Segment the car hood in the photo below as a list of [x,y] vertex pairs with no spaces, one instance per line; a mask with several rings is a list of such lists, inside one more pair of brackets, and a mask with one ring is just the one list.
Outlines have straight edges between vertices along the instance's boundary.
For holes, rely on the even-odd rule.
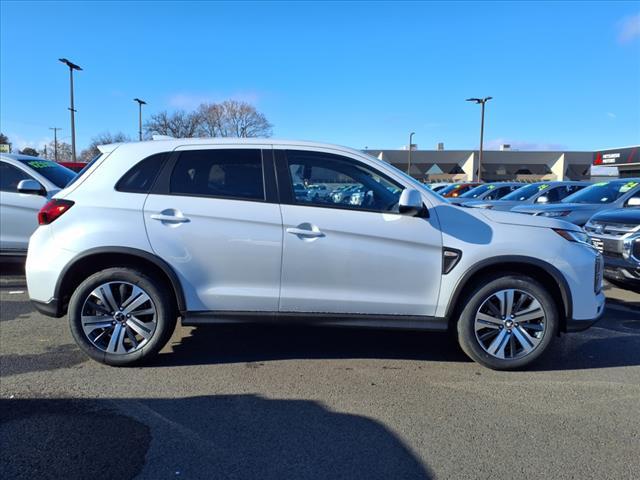
[[607,204],[592,204],[570,203],[554,203],[556,204],[532,205],[525,205],[514,207],[511,211],[532,214],[540,212],[555,211],[564,211],[568,210],[572,212],[580,211],[585,212],[591,211],[595,212],[602,208],[607,206]]
[[481,215],[492,222],[503,224],[559,229],[581,231],[579,227],[569,222],[553,218],[528,215],[506,211],[484,210],[475,210]]
[[604,223],[607,223],[636,224],[640,225],[640,208],[620,208],[618,209],[611,209],[598,213],[591,218],[591,221],[596,221]]
[[523,202],[512,200],[472,200],[463,203],[467,206],[472,207],[478,207],[482,208],[489,205],[497,205],[506,207],[518,205]]

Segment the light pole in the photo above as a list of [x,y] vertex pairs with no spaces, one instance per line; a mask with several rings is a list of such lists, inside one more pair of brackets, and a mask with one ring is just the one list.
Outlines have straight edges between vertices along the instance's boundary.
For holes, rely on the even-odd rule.
[[49,129],[54,131],[54,159],[57,163],[58,160],[57,151],[57,131],[63,129],[56,127],[50,127]]
[[[484,126],[485,104],[486,102],[492,99],[491,95],[490,97],[478,98],[470,98],[465,101],[473,102],[477,104],[481,104],[481,119],[480,142],[479,157],[478,168],[477,181],[481,181],[481,171],[483,151],[483,134]],[[472,179],[476,181],[476,178]]]
[[76,163],[76,156],[75,133],[75,116],[74,99],[73,76],[73,71],[76,70],[80,71],[82,68],[65,58],[60,58],[59,61],[65,64],[69,67],[70,77],[70,107],[69,109],[71,113],[71,130],[72,152],[72,161]]
[[138,98],[134,98],[133,100],[138,103],[139,107],[139,141],[142,141],[142,105],[146,105],[148,103]]
[[409,142],[408,161],[407,174],[411,175],[410,174],[411,165],[412,147],[412,139],[415,134],[415,132],[411,132],[409,138]]

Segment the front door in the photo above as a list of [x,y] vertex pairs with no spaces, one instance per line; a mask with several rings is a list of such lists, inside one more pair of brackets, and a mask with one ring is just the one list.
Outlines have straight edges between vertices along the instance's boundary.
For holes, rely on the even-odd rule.
[[306,312],[366,314],[419,315],[434,316],[436,307],[442,268],[442,242],[436,219],[399,215],[397,205],[403,186],[365,163],[343,155],[297,150],[277,153],[278,180],[282,198],[283,238],[283,258],[280,307],[281,312]]
[[[174,268],[184,286],[188,311],[277,311],[279,294],[282,242],[282,226],[279,206],[271,189],[273,180],[265,180],[265,169],[273,172],[273,161],[269,157],[263,161],[261,148],[254,146],[250,148],[210,148],[186,149],[171,157],[147,200],[144,209],[144,218],[150,242],[154,252]],[[272,153],[270,148],[264,151],[267,158]]]

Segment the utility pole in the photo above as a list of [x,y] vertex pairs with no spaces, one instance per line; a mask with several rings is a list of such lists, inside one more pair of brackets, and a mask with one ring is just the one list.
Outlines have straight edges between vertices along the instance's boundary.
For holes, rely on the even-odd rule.
[[[477,104],[481,104],[481,118],[480,141],[479,158],[477,176],[477,181],[481,181],[481,171],[483,152],[483,138],[484,124],[485,106],[486,102],[492,99],[490,95],[489,97],[479,98],[470,98],[466,100]],[[472,180],[476,180],[475,175]]]
[[62,130],[61,128],[55,127],[50,127],[49,129],[54,131],[54,159],[57,163],[58,160],[57,149],[57,131]]
[[408,161],[407,174],[410,175],[411,164],[412,150],[412,139],[415,134],[415,132],[411,132],[409,138],[409,142]]
[[134,98],[133,100],[138,103],[139,107],[139,141],[142,141],[142,105],[146,105],[148,103],[138,98]]
[[65,58],[60,58],[59,61],[63,63],[69,67],[70,77],[70,107],[69,109],[71,113],[71,129],[72,151],[72,161],[76,162],[76,153],[75,130],[75,116],[74,99],[73,76],[73,71],[76,70],[80,71],[83,69],[81,67],[71,62]]

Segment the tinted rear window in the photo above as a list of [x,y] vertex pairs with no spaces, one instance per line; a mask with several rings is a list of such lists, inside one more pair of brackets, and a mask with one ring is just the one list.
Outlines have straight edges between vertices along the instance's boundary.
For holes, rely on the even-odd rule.
[[63,188],[76,177],[76,173],[75,172],[52,161],[44,159],[17,159],[22,163],[31,169],[37,172],[58,187]]
[[116,190],[123,192],[140,193],[148,193],[150,190],[158,174],[162,167],[167,156],[165,153],[159,153],[146,158],[138,163],[133,167],[120,179],[116,185]]
[[186,151],[182,152],[177,160],[170,179],[170,193],[175,194],[255,200],[265,200],[262,160],[261,151],[257,149],[213,149]]

